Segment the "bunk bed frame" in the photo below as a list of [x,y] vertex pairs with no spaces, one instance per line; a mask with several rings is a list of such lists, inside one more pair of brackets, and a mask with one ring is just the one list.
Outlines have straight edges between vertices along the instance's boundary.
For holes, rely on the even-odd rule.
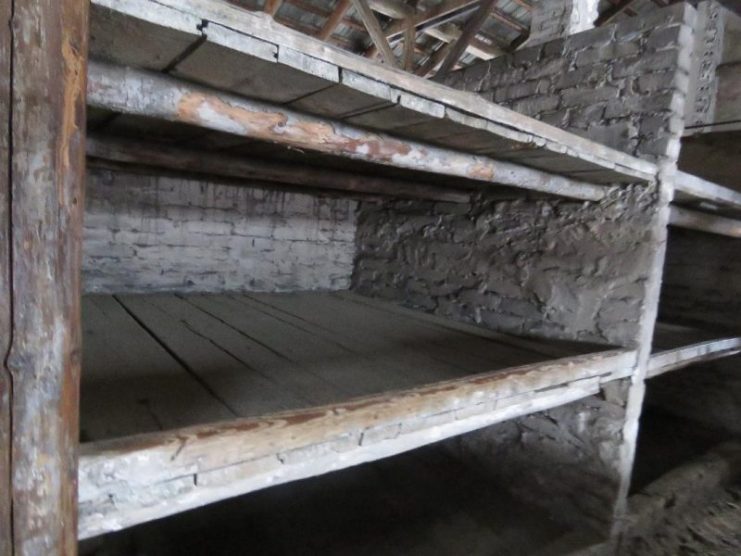
[[[322,186],[360,193],[466,202],[477,189],[485,187],[599,201],[613,185],[659,182],[671,190],[671,178],[660,178],[657,166],[487,102],[474,94],[458,91],[354,56],[277,25],[266,15],[247,12],[217,0],[92,0],[90,7],[90,65],[86,65],[87,7],[75,0],[62,0],[31,10],[31,2],[18,0],[14,17],[21,22],[13,38],[23,49],[1,44],[3,76],[14,75],[12,91],[0,90],[0,109],[14,116],[0,138],[0,154],[11,178],[0,182],[0,222],[10,222],[0,233],[0,258],[10,270],[0,274],[0,334],[8,357],[0,381],[0,452],[13,455],[0,461],[0,477],[8,477],[9,490],[0,489],[0,534],[0,552],[74,553],[78,540],[269,486],[396,454],[444,438],[590,396],[614,381],[630,377],[637,389],[644,378],[708,357],[738,353],[739,337],[677,345],[649,356],[663,255],[657,255],[643,317],[641,346],[576,354],[313,407],[81,444],[77,465],[81,222],[85,152],[92,164],[134,162],[157,167],[195,168],[199,163],[193,154],[227,138],[266,143],[392,168],[400,174],[346,181],[335,167]],[[709,201],[729,211],[741,207],[739,194],[680,173],[675,182],[679,202]],[[273,164],[235,157],[225,161],[213,153],[204,155],[211,167],[226,166],[228,174],[285,183],[289,178]],[[170,146],[157,152],[133,147],[110,129],[127,130],[126,137],[146,138],[165,129]],[[629,453],[634,443],[642,396],[638,389],[629,401],[625,440]],[[51,86],[52,100],[39,111],[22,100],[42,95]],[[667,205],[651,233],[661,238],[670,216]],[[94,135],[86,146],[83,116],[86,102]],[[689,226],[685,208],[675,208],[672,223]],[[49,39],[38,45],[29,34],[31,28],[43,29]],[[630,456],[622,465],[624,499],[630,475]],[[451,177],[452,187],[440,187],[429,174]],[[322,177],[310,174],[303,186],[318,184]],[[216,55],[227,62],[221,67],[210,62]],[[76,519],[78,483],[81,520]],[[33,151],[46,162],[24,156]]]

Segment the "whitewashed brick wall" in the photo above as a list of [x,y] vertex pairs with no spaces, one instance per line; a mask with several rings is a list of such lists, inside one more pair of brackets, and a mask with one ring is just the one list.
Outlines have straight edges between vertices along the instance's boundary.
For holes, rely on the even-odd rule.
[[346,289],[349,284],[355,250],[355,201],[305,194],[174,178],[91,170],[88,177],[84,238],[83,280],[86,291],[103,293],[169,291],[280,291],[322,289]]

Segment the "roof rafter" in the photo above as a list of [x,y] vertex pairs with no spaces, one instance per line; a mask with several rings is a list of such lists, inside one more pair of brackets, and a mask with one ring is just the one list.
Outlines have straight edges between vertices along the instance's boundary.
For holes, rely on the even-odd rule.
[[398,67],[398,62],[392,49],[377,18],[368,4],[367,0],[352,0],[352,3],[364,24],[374,44],[381,54],[385,62],[392,66]]
[[443,76],[452,70],[478,31],[492,11],[496,0],[482,0],[476,12],[466,23],[461,34],[446,55],[437,74],[439,76]]

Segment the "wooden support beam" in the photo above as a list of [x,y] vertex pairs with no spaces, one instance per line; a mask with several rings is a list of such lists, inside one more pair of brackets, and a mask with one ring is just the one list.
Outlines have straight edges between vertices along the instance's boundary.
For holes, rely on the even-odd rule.
[[373,43],[381,54],[384,61],[389,65],[394,67],[398,67],[398,63],[378,20],[368,4],[367,0],[351,0],[357,12],[364,24]]
[[[449,22],[451,18],[458,17],[467,10],[473,10],[480,0],[445,0],[432,9],[412,15],[412,20],[414,25],[418,32],[423,31],[425,27],[433,25],[437,26]],[[406,22],[403,20],[392,23],[386,31],[386,36],[390,42],[400,40],[406,27]]]
[[264,7],[264,12],[272,16],[276,14],[280,8],[284,0],[266,0]]
[[606,188],[507,162],[398,138],[382,132],[373,132],[347,124],[297,112],[285,107],[248,99],[175,79],[160,74],[94,62],[89,69],[88,103],[92,106],[120,112],[165,119],[247,137],[374,163],[445,175],[457,176],[491,184],[500,184],[587,200],[599,200],[605,196]]
[[443,44],[436,50],[430,54],[428,58],[414,73],[422,77],[426,77],[433,73],[440,65],[452,48],[453,44]]
[[340,22],[342,22],[347,11],[351,5],[351,0],[339,0],[334,10],[321,29],[316,35],[320,40],[325,40],[333,34]]
[[697,200],[704,201],[735,209],[741,210],[741,192],[719,185],[694,175],[679,171],[677,171],[675,179],[675,188],[676,192],[690,197]]
[[12,3],[3,1],[0,5],[0,23],[4,26],[0,38],[0,554],[4,556],[13,555],[12,536],[12,492],[11,463],[12,439],[11,429],[12,419],[12,401],[11,397],[12,377],[4,361],[10,349],[12,323],[11,238],[11,193],[10,156],[11,136],[10,117],[12,113],[12,95],[11,90],[12,72],[12,42],[11,33],[7,32],[12,18]]
[[80,280],[84,181],[85,99],[88,3],[77,0],[13,0],[0,3],[3,31],[0,35],[0,206],[0,398],[0,552],[5,555],[73,556],[77,551],[77,497],[78,399],[81,347],[80,314]]
[[447,54],[441,66],[436,75],[442,77],[452,70],[480,28],[486,20],[492,11],[496,0],[482,0],[476,12],[466,23],[461,34],[455,42],[450,50]]
[[410,23],[406,29],[404,34],[403,69],[406,71],[412,71],[414,66],[414,57],[416,41],[416,28]]
[[741,238],[741,220],[737,220],[703,212],[691,210],[676,206],[672,206],[671,211],[670,224],[675,226],[682,227],[699,231],[732,237]]
[[404,198],[430,200],[459,203],[470,203],[471,195],[465,191],[417,183],[306,165],[229,155],[199,150],[191,150],[154,143],[138,142],[102,136],[90,136],[87,142],[87,153],[90,164],[95,165],[97,160],[103,160],[178,171],[295,186],[375,194]]
[[357,399],[339,404],[142,435],[82,445],[80,465],[80,538],[87,538],[277,484],[308,477],[386,457],[502,421],[571,402],[598,393],[601,384],[630,375],[635,364],[635,351],[613,350],[469,376],[412,389]]
[[702,342],[673,349],[665,350],[651,355],[649,362],[646,378],[652,378],[668,372],[684,368],[698,363],[711,361],[741,353],[741,337],[731,337]]
[[[482,60],[488,60],[506,53],[503,49],[483,41],[476,37],[474,37],[466,48],[466,52]],[[460,36],[462,31],[455,24],[449,23],[447,24],[430,28],[424,30],[424,34],[446,43],[454,43]]]

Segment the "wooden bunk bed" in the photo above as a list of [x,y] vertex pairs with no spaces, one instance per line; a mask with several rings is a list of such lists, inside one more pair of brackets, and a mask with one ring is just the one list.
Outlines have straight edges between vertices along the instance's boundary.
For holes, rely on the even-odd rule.
[[[635,350],[528,338],[496,333],[349,294],[300,293],[233,296],[135,296],[91,297],[85,300],[86,357],[83,375],[82,429],[84,437],[79,466],[80,538],[91,537],[269,486],[392,456],[445,438],[596,394],[605,383],[630,376],[638,364]],[[270,18],[215,1],[94,0],[91,5],[90,64],[88,74],[89,129],[88,160],[93,165],[131,164],[193,172],[215,169],[217,174],[286,183],[276,164],[325,170],[337,179],[324,180],[323,187],[347,192],[464,202],[481,187],[496,187],[508,196],[551,195],[587,200],[602,200],[612,185],[655,182],[657,166],[486,102],[481,98],[354,57],[276,25]],[[362,179],[344,180],[350,167],[365,174]]]

